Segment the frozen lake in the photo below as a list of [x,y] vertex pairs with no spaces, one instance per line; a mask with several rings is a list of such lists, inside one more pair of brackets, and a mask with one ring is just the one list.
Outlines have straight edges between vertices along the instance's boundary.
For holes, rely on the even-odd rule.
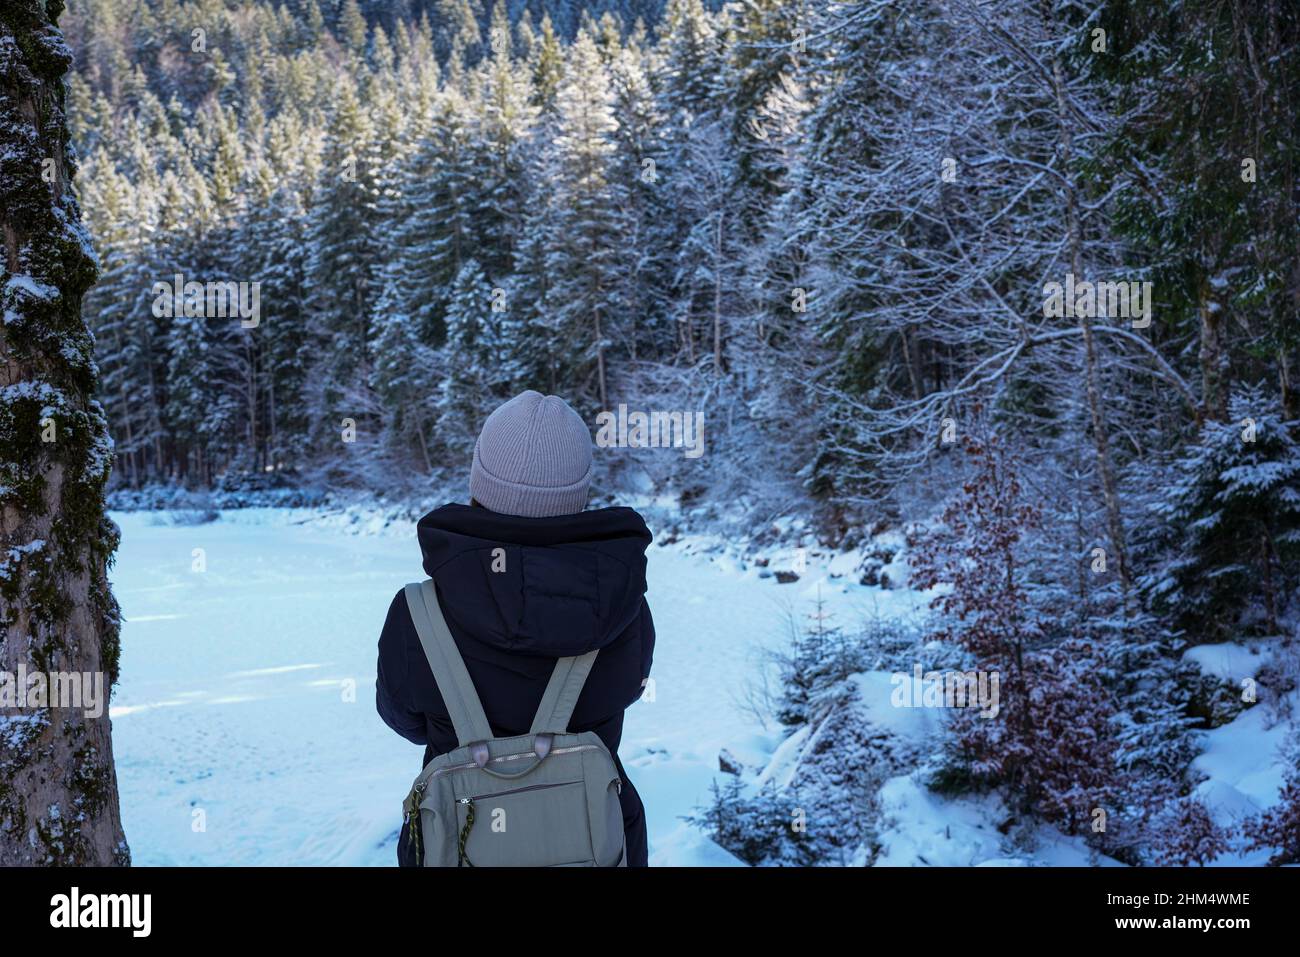
[[[412,528],[362,535],[305,519],[302,513],[267,509],[224,513],[221,521],[195,526],[173,525],[160,513],[116,513],[123,535],[111,581],[124,612],[122,673],[111,708],[124,824],[137,864],[392,864],[402,799],[420,767],[421,751],[384,727],[373,708],[376,642],[390,600],[403,583],[423,577]],[[651,545],[648,594],[657,629],[654,697],[630,708],[620,753],[647,806],[652,864],[728,863],[734,860],[679,819],[708,798],[720,747],[763,750],[775,745],[741,703],[762,662],[761,646],[782,640],[785,607],[802,602],[796,590],[724,562]]]

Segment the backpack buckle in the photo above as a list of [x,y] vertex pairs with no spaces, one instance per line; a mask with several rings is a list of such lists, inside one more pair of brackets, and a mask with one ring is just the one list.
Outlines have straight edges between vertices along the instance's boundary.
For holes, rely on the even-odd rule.
[[534,752],[539,760],[543,760],[550,753],[553,740],[553,734],[549,733],[540,733],[535,736]]

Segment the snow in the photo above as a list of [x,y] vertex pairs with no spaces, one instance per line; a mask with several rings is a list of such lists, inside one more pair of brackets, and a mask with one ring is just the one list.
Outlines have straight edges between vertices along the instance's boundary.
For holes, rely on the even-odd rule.
[[[383,726],[373,706],[376,641],[389,603],[401,584],[422,576],[410,509],[349,507],[336,510],[260,508],[221,512],[218,521],[193,526],[165,512],[113,513],[123,537],[111,579],[124,613],[121,677],[111,708],[124,825],[136,864],[392,865],[402,798],[419,768],[422,752]],[[653,693],[628,710],[620,755],[646,806],[652,866],[744,866],[682,817],[708,805],[724,748],[751,784],[790,779],[809,730],[789,735],[746,704],[769,666],[766,652],[784,647],[791,618],[806,620],[819,601],[828,619],[848,628],[862,616],[916,616],[929,595],[859,585],[854,574],[862,555],[807,552],[799,581],[780,585],[769,571],[788,565],[774,553],[765,569],[708,535],[688,535],[649,551],[649,599],[657,631]],[[886,779],[881,790],[880,866],[1013,866],[1115,864],[1092,857],[1083,840],[1042,826],[1012,842],[997,826],[1009,816],[996,796],[948,798],[927,789],[924,765]],[[1222,823],[1231,823],[1276,801],[1284,765],[1277,751],[1287,731],[1258,706],[1206,735],[1206,749],[1193,765],[1206,779],[1196,790]],[[934,709],[893,707],[893,673],[872,670],[853,676],[862,716],[920,759],[935,752],[944,714]],[[1254,675],[1267,657],[1229,643],[1190,649],[1186,656],[1209,674]],[[207,570],[191,571],[199,548]]]
[[[918,707],[906,708],[893,706],[891,702],[898,686],[892,672],[873,671],[856,675],[854,679],[860,691],[859,705],[873,724],[904,742],[919,745],[931,739],[941,730],[943,712],[933,708]],[[911,686],[911,701],[920,701],[925,687],[923,681],[917,681],[914,675],[909,674],[904,677]]]
[[997,802],[992,800],[978,804],[969,801],[951,802],[933,794],[912,774],[890,778],[881,789],[881,801],[887,828],[881,837],[882,851],[877,861],[880,866],[966,866],[1002,858],[999,848],[1001,836],[989,822],[996,817]]
[[17,715],[0,715],[0,744],[7,750],[15,750],[41,730],[48,720],[44,714],[19,714]]
[[9,278],[6,285],[9,290],[19,290],[35,299],[51,301],[58,297],[60,291],[55,286],[37,281],[28,275],[14,275]]
[[61,408],[65,403],[65,396],[61,391],[47,382],[38,380],[23,380],[0,387],[0,404],[10,405],[23,401],[38,401],[48,404],[52,403]]
[[881,801],[886,825],[881,834],[882,851],[876,866],[1084,866],[1094,863],[1104,866],[1123,866],[1106,856],[1092,857],[1082,837],[1064,835],[1047,826],[1034,830],[1030,852],[1008,849],[1008,839],[997,830],[996,823],[1009,817],[999,800],[992,796],[949,800],[925,788],[919,772],[890,778],[881,789]]
[[20,563],[25,559],[43,550],[46,542],[42,539],[36,539],[27,543],[11,547],[0,559],[0,579],[6,579],[10,577],[12,567]]
[[1261,652],[1258,644],[1248,646],[1240,643],[1224,643],[1193,646],[1184,652],[1183,659],[1195,663],[1204,674],[1235,682],[1256,675],[1261,667],[1270,661],[1271,656]]
[[[390,600],[403,583],[422,577],[412,525],[400,520],[374,535],[376,519],[352,521],[346,512],[315,522],[299,510],[244,509],[198,527],[159,522],[152,513],[113,513],[123,533],[112,582],[124,614],[121,678],[111,707],[124,825],[137,864],[392,864],[402,799],[420,768],[421,751],[383,726],[373,707],[376,642]],[[620,754],[646,805],[653,865],[739,863],[679,818],[707,799],[720,748],[753,737],[754,718],[738,707],[765,645],[781,639],[785,587],[748,573],[714,572],[709,557],[651,546],[649,598],[657,630],[654,697],[629,709]],[[207,571],[191,572],[195,548],[203,548]],[[204,811],[206,830],[194,831],[195,810]],[[757,758],[769,740],[739,751]],[[355,682],[355,701],[346,700],[344,682]]]
[[[1259,706],[1244,710],[1234,721],[1205,733],[1205,749],[1192,762],[1192,769],[1207,777],[1196,789],[1218,823],[1227,827],[1276,803],[1282,786],[1286,763],[1282,750],[1289,733],[1294,733],[1288,724],[1274,721],[1270,708]],[[1263,864],[1270,855],[1265,851],[1239,858],[1225,856],[1216,863]],[[1300,691],[1291,694],[1293,711],[1300,707]]]

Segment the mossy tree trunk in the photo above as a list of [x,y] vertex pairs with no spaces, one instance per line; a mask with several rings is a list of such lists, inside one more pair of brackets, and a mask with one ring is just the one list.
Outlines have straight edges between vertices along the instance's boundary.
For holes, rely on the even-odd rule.
[[[10,699],[0,698],[0,865],[97,865],[130,863],[121,825],[107,701],[118,667],[119,614],[105,575],[118,533],[104,513],[104,488],[112,458],[106,423],[95,395],[97,384],[91,337],[81,315],[81,297],[96,278],[96,264],[70,184],[74,169],[65,113],[63,77],[72,61],[55,23],[64,6],[62,0],[5,0],[0,5],[0,325],[0,681],[9,676]],[[29,672],[103,675],[99,716],[84,707],[18,706],[13,680],[21,666]]]

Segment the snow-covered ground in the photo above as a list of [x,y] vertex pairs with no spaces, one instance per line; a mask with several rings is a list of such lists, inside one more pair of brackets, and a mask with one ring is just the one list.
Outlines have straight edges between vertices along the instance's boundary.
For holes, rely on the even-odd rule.
[[[1282,787],[1287,758],[1285,750],[1289,733],[1294,733],[1291,724],[1279,719],[1274,709],[1264,706],[1247,709],[1234,720],[1205,734],[1203,752],[1193,760],[1193,770],[1206,778],[1195,789],[1196,795],[1203,800],[1218,824],[1231,828],[1277,802]],[[1244,679],[1257,677],[1262,667],[1271,661],[1276,646],[1270,643],[1262,649],[1231,642],[1190,648],[1183,657],[1196,663],[1201,671],[1240,686]],[[1267,850],[1223,855],[1215,864],[1263,865],[1271,855]],[[1300,690],[1291,693],[1291,712],[1300,715],[1300,694]]]
[[[111,710],[124,824],[136,864],[325,864],[391,865],[402,800],[419,767],[422,752],[384,727],[373,705],[376,642],[389,602],[403,583],[423,577],[412,522],[381,511],[353,509],[325,515],[311,510],[249,509],[223,512],[219,521],[191,526],[174,524],[166,513],[115,513],[123,534],[111,580],[124,612],[122,669]],[[653,693],[629,710],[620,754],[647,807],[652,865],[720,865],[741,863],[681,818],[707,802],[723,747],[749,768],[775,773],[800,744],[747,706],[767,667],[764,649],[783,647],[790,623],[816,610],[849,627],[861,616],[908,617],[925,601],[914,592],[863,586],[856,582],[857,557],[772,551],[767,569],[746,562],[715,539],[690,535],[666,547],[650,546],[649,596],[657,632]],[[881,864],[1020,864],[999,843],[997,802],[940,799],[907,773],[885,782]],[[1272,803],[1281,767],[1259,748],[1239,748],[1241,734],[1281,735],[1246,723],[1263,721],[1261,708],[1214,732],[1198,767],[1213,776],[1200,791],[1227,816]],[[889,674],[873,672],[859,677],[874,721],[900,737],[929,735],[938,724],[935,712],[888,707]],[[1031,863],[1088,863],[1082,842],[1045,832]],[[772,569],[801,569],[795,583],[778,584]]]
[[[370,513],[320,517],[307,510],[253,509],[224,512],[220,521],[193,526],[173,525],[165,513],[115,513],[123,537],[111,578],[124,614],[122,670],[111,711],[125,827],[138,864],[391,864],[402,798],[420,767],[421,751],[388,730],[374,713],[373,696],[376,642],[390,600],[403,583],[423,577],[412,525]],[[679,819],[706,800],[723,746],[758,761],[778,743],[743,706],[750,682],[763,668],[762,649],[781,642],[788,612],[810,609],[818,587],[811,579],[784,585],[721,555],[692,554],[700,540],[650,548],[649,597],[657,629],[653,700],[640,701],[628,713],[621,754],[647,806],[653,864],[715,864],[735,861]],[[845,607],[876,590],[823,582],[821,590]]]

